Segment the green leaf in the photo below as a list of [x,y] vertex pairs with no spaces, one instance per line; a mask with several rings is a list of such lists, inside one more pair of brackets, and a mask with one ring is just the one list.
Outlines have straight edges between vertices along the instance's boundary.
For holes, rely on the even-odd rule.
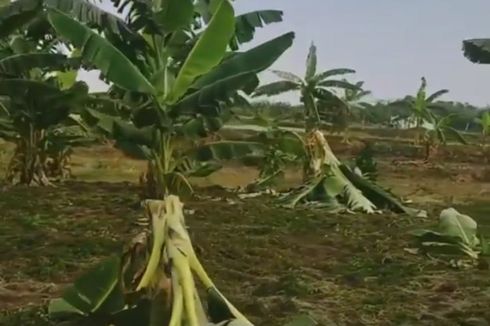
[[486,64],[490,64],[490,39],[471,39],[463,41],[463,49],[465,57],[469,59],[471,62],[475,63]]
[[253,82],[255,85],[258,81],[256,74],[252,72],[248,72],[232,76],[228,78],[217,81],[189,94],[176,104],[177,111],[180,108],[192,112],[202,106],[209,106],[214,107],[218,101],[226,101],[238,90],[244,89]]
[[121,150],[124,154],[133,159],[140,160],[149,160],[152,158],[151,151],[148,147],[143,145],[139,145],[133,142],[117,140],[115,146],[117,149]]
[[269,84],[261,86],[255,90],[253,96],[256,97],[267,95],[268,96],[272,96],[299,89],[300,86],[296,83],[289,81],[280,81],[276,82],[273,82]]
[[451,127],[448,127],[444,129],[448,134],[462,144],[468,144],[467,140],[464,137],[460,131],[456,129]]
[[71,305],[65,300],[61,298],[57,298],[59,299],[54,299],[49,302],[48,311],[50,317],[54,318],[73,317],[73,315],[84,315],[84,313],[80,310],[76,308]]
[[154,128],[150,127],[138,128],[133,125],[126,122],[120,121],[114,121],[113,130],[113,135],[114,139],[125,142],[130,142],[139,145],[144,145],[150,147],[153,145],[153,140]]
[[215,288],[209,288],[207,291],[207,302],[208,314],[212,323],[217,324],[225,321],[234,319],[235,317],[230,310],[226,302]]
[[450,92],[446,89],[443,89],[436,92],[431,95],[426,99],[426,103],[432,103],[437,99],[442,96]]
[[396,197],[373,182],[362,177],[355,173],[346,165],[342,164],[339,167],[342,172],[349,180],[356,187],[378,208],[382,209],[386,208],[391,210],[397,213],[403,213],[413,215],[414,212],[403,205]]
[[433,253],[449,255],[465,254],[477,260],[479,252],[476,249],[480,246],[480,241],[477,235],[477,223],[469,216],[461,214],[453,208],[449,208],[442,211],[439,219],[439,223],[436,230],[418,230],[411,233],[419,239],[420,244],[424,249]]
[[70,59],[61,54],[45,53],[28,53],[26,54],[17,54],[0,59],[0,74],[19,75],[27,73],[32,69],[36,68],[54,70],[54,71],[72,68],[79,69],[79,60]]
[[287,81],[295,83],[299,85],[303,84],[303,80],[298,76],[290,72],[283,71],[277,70],[272,70],[273,73],[279,77]]
[[220,0],[220,4],[206,29],[192,49],[177,76],[172,90],[169,94],[168,99],[169,103],[175,103],[186,93],[189,87],[194,81],[198,77],[207,73],[221,61],[225,53],[228,43],[234,32],[234,10],[228,0]]
[[358,91],[361,89],[356,85],[352,84],[346,81],[340,80],[325,80],[323,81],[318,83],[318,86],[324,87],[328,87],[339,88],[350,90]]
[[77,79],[78,75],[78,70],[70,70],[66,71],[57,73],[57,78],[59,86],[61,90],[65,90],[71,88],[75,83]]
[[480,243],[477,237],[477,224],[472,218],[467,215],[462,214],[453,208],[449,208],[441,212],[438,229],[441,233],[450,236],[459,237],[463,242],[471,247],[474,247]]
[[186,137],[193,138],[198,138],[207,136],[210,133],[215,132],[222,128],[224,121],[219,117],[199,116],[195,118],[191,118],[188,122],[187,120],[182,126],[177,129],[179,133]]
[[240,74],[248,72],[253,72],[258,73],[268,68],[292,45],[295,34],[290,32],[262,44],[245,52],[233,54],[230,58],[226,59],[220,64],[208,73],[197,80],[192,86],[192,88],[201,88],[211,83]]
[[42,8],[42,0],[17,0],[4,7],[0,7],[0,39],[9,35],[13,32],[22,27],[33,20],[40,12]]
[[338,68],[336,69],[332,69],[321,73],[316,75],[314,78],[314,82],[319,82],[323,81],[328,78],[334,76],[349,74],[352,74],[356,72],[355,70],[346,68]]
[[167,33],[168,33],[187,27],[193,17],[194,13],[194,8],[193,4],[191,0],[164,0],[163,3],[163,8],[159,12],[155,13],[155,20],[163,29]]
[[206,177],[221,169],[222,165],[215,162],[200,162],[192,161],[192,164],[189,166],[184,167],[186,168],[180,167],[177,168],[178,171],[183,173],[186,177]]
[[44,0],[46,7],[58,10],[84,24],[99,31],[103,31],[107,33],[118,35],[122,37],[127,41],[134,39],[142,39],[140,35],[130,29],[122,19],[98,7],[97,5],[85,0]]
[[80,49],[82,53],[81,57],[84,62],[91,64],[98,68],[106,78],[118,86],[125,89],[138,92],[149,93],[155,93],[152,85],[131,61],[115,47],[105,39],[88,28],[60,11],[55,9],[48,9],[48,18],[55,30],[64,38]]
[[278,10],[261,10],[243,14],[236,17],[235,20],[236,21],[235,36],[231,46],[234,50],[238,48],[238,44],[242,44],[248,42],[252,40],[254,36],[256,28],[269,24],[282,21],[283,12]]
[[64,293],[61,300],[60,299],[52,301],[50,305],[50,310],[53,314],[72,313],[79,311],[86,315],[96,314],[110,314],[122,310],[124,306],[124,299],[121,294],[117,289],[120,269],[120,259],[117,257],[112,257],[85,274],[75,281],[74,285],[68,288]]
[[[288,208],[293,208],[297,206],[301,202],[305,201],[320,187],[321,187],[324,181],[324,176],[320,176],[310,180],[299,188],[287,194],[280,200],[284,202],[283,205]],[[336,198],[331,198],[334,200]]]
[[305,79],[308,80],[313,77],[316,73],[317,65],[317,50],[316,46],[312,43],[310,47],[309,53],[307,57]]

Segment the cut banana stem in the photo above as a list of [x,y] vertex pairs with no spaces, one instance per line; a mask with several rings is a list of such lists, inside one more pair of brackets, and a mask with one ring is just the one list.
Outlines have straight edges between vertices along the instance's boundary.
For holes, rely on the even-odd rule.
[[136,290],[151,287],[154,279],[167,266],[171,266],[172,306],[169,326],[205,326],[209,324],[200,299],[193,276],[193,271],[207,289],[212,288],[224,301],[241,326],[253,326],[216,288],[197,258],[185,225],[183,213],[183,206],[178,197],[174,196],[168,196],[165,201],[151,200],[145,202],[148,215],[152,218],[153,243],[150,258],[142,278]]
[[198,322],[196,314],[195,299],[194,295],[196,290],[187,258],[180,251],[177,247],[169,243],[168,249],[169,251],[169,255],[179,275],[180,283],[182,287],[184,300],[184,306],[189,326],[200,326]]
[[165,228],[166,220],[164,214],[165,203],[157,200],[147,200],[144,205],[147,209],[147,213],[151,216],[153,236],[153,243],[149,261],[144,274],[137,288],[138,291],[149,286],[152,281],[161,259],[163,245],[165,241],[165,235],[166,231]]
[[182,321],[183,305],[183,294],[182,289],[179,278],[177,273],[172,273],[172,280],[173,298],[173,302],[171,319],[168,326],[181,326]]

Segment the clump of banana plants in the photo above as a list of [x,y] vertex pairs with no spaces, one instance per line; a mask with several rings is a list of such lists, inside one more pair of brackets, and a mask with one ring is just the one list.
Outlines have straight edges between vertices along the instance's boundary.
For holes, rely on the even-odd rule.
[[[218,289],[208,275],[197,257],[187,230],[183,213],[183,205],[178,197],[170,195],[164,200],[148,200],[144,202],[145,214],[151,222],[151,229],[137,235],[129,244],[122,257],[111,258],[77,280],[74,285],[65,290],[62,298],[50,301],[49,311],[52,318],[82,321],[95,326],[111,325],[120,326],[130,325],[153,326],[252,325],[250,321],[232,305]],[[200,298],[205,292],[207,299],[205,304]],[[198,290],[199,283],[203,286],[204,292]]]
[[[209,148],[198,154],[188,152],[195,144],[199,145],[223,125],[228,107],[245,99],[258,85],[258,73],[268,68],[292,45],[295,33],[287,33],[246,51],[236,51],[240,45],[253,39],[256,28],[282,20],[282,11],[265,10],[236,15],[230,0],[206,1],[182,0],[156,1],[111,1],[123,18],[101,9],[98,4],[88,0],[18,0],[9,5],[6,10],[0,12],[0,29],[18,29],[35,24],[50,31],[69,46],[78,49],[76,57],[86,69],[98,69],[102,79],[111,86],[109,100],[131,109],[128,115],[122,116],[93,108],[85,113],[92,128],[103,130],[105,136],[116,140],[117,146],[129,156],[148,161],[148,169],[142,178],[146,189],[144,197],[160,199],[172,193],[183,193],[191,190],[188,178],[193,175],[209,173],[216,169],[216,164],[204,164],[215,150]],[[236,153],[234,149],[222,150],[229,154]],[[223,148],[227,145],[222,142],[218,146]]]
[[57,39],[49,25],[39,23],[44,19],[36,9],[42,3],[38,1],[17,1],[5,3],[0,10],[0,137],[16,146],[7,170],[6,179],[8,183],[50,185],[53,178],[63,178],[69,175],[69,159],[71,148],[87,142],[86,133],[78,122],[73,113],[81,108],[87,96],[88,88],[83,82],[76,82],[77,71],[80,66],[80,59],[66,56],[62,48],[62,43]]
[[392,194],[355,172],[347,165],[338,160],[332,151],[321,129],[322,122],[319,105],[329,105],[337,107],[345,107],[349,105],[335,93],[335,89],[345,89],[359,91],[360,84],[355,85],[343,80],[333,79],[334,76],[349,74],[355,71],[345,68],[328,70],[324,72],[317,73],[317,58],[316,47],[312,44],[307,58],[306,71],[304,79],[288,72],[278,71],[274,72],[283,80],[256,88],[255,96],[272,95],[295,90],[299,92],[305,109],[305,132],[303,138],[303,185],[287,193],[282,199],[286,206],[293,207],[301,203],[309,203],[313,202],[334,209],[347,209],[369,213],[373,213],[382,209],[389,209],[399,213],[415,213],[407,208]]

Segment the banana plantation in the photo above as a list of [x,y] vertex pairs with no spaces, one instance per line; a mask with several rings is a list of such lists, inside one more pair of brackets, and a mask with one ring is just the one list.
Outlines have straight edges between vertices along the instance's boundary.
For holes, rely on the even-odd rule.
[[[451,100],[453,91],[438,88],[435,74],[418,75],[407,95],[380,100],[369,76],[357,70],[355,56],[346,56],[345,66],[332,67],[330,47],[341,47],[325,39],[305,40],[307,33],[296,31],[281,2],[263,1],[267,9],[245,10],[241,0],[0,0],[0,326],[88,325],[95,326],[183,326],[444,325],[490,325],[490,119],[490,108]],[[490,39],[460,39],[455,50],[464,68],[483,72],[490,60]]]

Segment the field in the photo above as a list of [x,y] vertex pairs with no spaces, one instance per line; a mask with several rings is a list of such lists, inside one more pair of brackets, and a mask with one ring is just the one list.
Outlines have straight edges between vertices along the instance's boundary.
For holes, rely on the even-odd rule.
[[[265,196],[245,200],[223,188],[243,186],[252,181],[258,172],[253,168],[231,163],[217,173],[203,180],[193,180],[198,188],[196,197],[185,200],[187,220],[194,243],[205,266],[222,291],[257,325],[282,325],[293,316],[307,312],[324,325],[489,325],[490,279],[488,264],[483,259],[478,266],[468,269],[451,267],[450,262],[413,253],[414,240],[409,231],[435,225],[441,209],[452,206],[476,219],[481,229],[490,237],[490,179],[487,162],[477,146],[452,146],[430,164],[411,162],[417,158],[417,152],[404,137],[394,138],[371,131],[353,133],[353,145],[340,144],[339,137],[329,136],[333,149],[342,158],[352,157],[360,147],[358,138],[375,140],[380,174],[380,183],[404,198],[410,198],[416,206],[427,210],[429,218],[414,218],[386,213],[377,215],[330,214],[318,209],[289,210],[276,205],[274,198]],[[46,302],[60,294],[64,287],[84,271],[105,257],[120,252],[122,245],[140,228],[133,223],[142,214],[139,203],[137,179],[145,164],[127,159],[114,149],[103,145],[76,150],[72,163],[75,179],[48,189],[20,187],[5,188],[0,196],[0,325],[55,325],[46,318]],[[300,175],[293,169],[287,174],[286,188],[300,182]],[[10,151],[5,144],[0,144],[0,169],[4,168]]]

